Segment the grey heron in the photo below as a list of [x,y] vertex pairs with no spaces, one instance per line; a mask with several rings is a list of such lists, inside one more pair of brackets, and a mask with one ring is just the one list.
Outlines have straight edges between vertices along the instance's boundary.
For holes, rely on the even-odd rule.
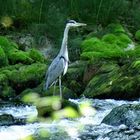
[[64,32],[61,48],[58,54],[55,59],[54,59],[50,65],[46,74],[46,78],[45,87],[46,90],[51,86],[54,84],[54,89],[56,84],[56,83],[59,78],[59,86],[60,94],[60,98],[62,98],[61,80],[61,76],[66,74],[68,67],[68,63],[69,59],[68,54],[67,44],[68,40],[68,33],[70,28],[73,27],[85,26],[87,24],[81,23],[79,23],[73,20],[68,20],[68,23],[67,21],[66,26]]

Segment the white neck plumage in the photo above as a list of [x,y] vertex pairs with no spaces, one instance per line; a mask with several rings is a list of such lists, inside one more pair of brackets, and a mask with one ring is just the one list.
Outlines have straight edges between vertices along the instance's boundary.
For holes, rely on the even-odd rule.
[[66,25],[66,29],[65,27],[63,38],[61,47],[60,52],[59,54],[65,56],[65,53],[67,53],[67,46],[68,38],[68,34],[70,27]]

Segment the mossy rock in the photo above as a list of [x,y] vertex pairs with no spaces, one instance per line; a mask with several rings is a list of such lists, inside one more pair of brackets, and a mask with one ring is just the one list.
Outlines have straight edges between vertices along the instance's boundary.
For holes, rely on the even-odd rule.
[[21,63],[26,64],[31,64],[33,61],[34,60],[29,57],[29,53],[28,52],[24,52],[19,50],[15,51],[13,51],[9,53],[9,60],[11,64]]
[[86,65],[87,65],[87,62],[85,61],[77,61],[75,62],[70,65],[68,70],[66,74],[62,79],[65,86],[70,89],[74,92],[79,95],[80,94],[83,92],[83,77]]
[[82,51],[87,52],[91,51],[100,50],[101,45],[102,47],[102,42],[100,41],[101,40],[95,37],[92,37],[94,38],[87,39],[83,41],[81,45]]
[[[106,64],[102,65],[99,69],[99,72],[94,76],[93,77],[90,81],[85,89],[84,93],[83,94],[84,96],[89,97],[96,97],[109,94],[112,90],[112,85],[114,81],[120,77],[119,70],[119,66],[115,64],[113,64],[109,63],[111,64]],[[106,70],[106,68],[110,68],[110,70]]]
[[8,59],[4,51],[0,45],[0,67],[8,65]]
[[31,49],[29,52],[29,57],[31,58],[36,62],[44,62],[44,58],[42,54],[37,50],[35,49]]
[[140,41],[140,30],[138,30],[137,32],[136,30],[135,36],[136,40]]
[[140,112],[140,104],[124,104],[126,105],[122,105],[115,108],[103,119],[102,123],[109,124],[107,125],[120,126],[122,124],[124,124],[129,127],[134,128],[134,127],[139,125],[140,123],[140,116],[139,118]]
[[132,42],[132,40],[128,37],[129,36],[123,33],[120,33],[116,35],[114,34],[107,34],[102,37],[102,40],[110,44],[115,44],[119,46],[120,48],[124,48],[128,46],[128,44],[131,44]]
[[136,69],[140,69],[140,60],[137,60],[135,61],[131,64],[132,68]]
[[[76,92],[75,94],[72,90],[71,90],[64,86],[62,86],[62,95],[63,99],[71,99],[69,98],[73,99],[77,98]],[[45,91],[44,92],[45,97],[46,96],[50,96],[55,95],[56,96],[60,96],[60,93],[59,86],[56,86],[55,90],[55,94],[54,91],[54,86],[50,87],[49,90]]]
[[[115,60],[117,59],[117,60],[121,58],[129,57],[129,54],[131,57],[136,55],[131,51],[125,51],[129,44],[133,44],[133,42],[129,36],[124,33],[112,34],[114,33],[110,33],[105,35],[101,39],[94,37],[87,39],[82,42],[81,49],[82,47],[81,59],[86,60],[90,60],[94,59],[99,58],[99,59],[104,58]],[[137,52],[136,52],[137,54],[139,53]]]
[[112,85],[113,81],[114,81],[119,78],[119,73],[114,71],[114,72],[107,73],[101,74],[94,76],[90,82],[88,84],[83,94],[86,97],[92,98],[95,97],[106,97],[109,96],[107,97],[111,96],[110,97],[112,96],[108,94],[111,94],[112,89]]
[[[10,40],[9,41],[6,37],[0,36],[0,45],[1,47],[4,51],[4,53],[1,53],[3,56],[4,54],[5,53],[7,57],[9,60],[10,64],[14,65],[13,64],[21,63],[26,64],[30,64],[34,62],[44,62],[44,58],[43,57],[39,51],[35,49],[32,49],[28,52],[20,50],[19,49],[18,45]],[[2,51],[1,48],[0,51]]]
[[81,55],[81,59],[86,60],[90,60],[96,58],[94,59],[98,58],[100,59],[103,58],[114,59],[124,57],[126,55],[123,49],[121,48],[116,44],[110,44],[103,42],[99,45],[102,45],[100,46],[101,47],[93,46],[93,51],[83,51]]
[[33,60],[30,58],[28,53],[26,52],[24,52],[20,50],[18,50],[18,45],[10,40],[9,41],[6,37],[0,36],[0,44],[5,53],[9,60],[11,64],[15,64],[19,62],[24,63],[28,63],[28,64],[32,62]]
[[107,30],[112,33],[125,33],[126,32],[122,25],[118,23],[111,23],[113,24],[109,24],[106,29]]
[[7,78],[6,74],[0,73],[0,85],[4,85],[2,84],[7,83],[8,78]]
[[125,43],[127,45],[132,43],[131,37],[130,39],[129,36],[123,33],[121,33],[117,35],[118,40],[121,42]]
[[18,49],[18,46],[14,43],[6,38],[7,37],[0,36],[0,44],[6,54],[8,54],[11,50],[14,51]]
[[21,67],[17,70],[13,70],[11,74],[8,78],[9,78],[10,85],[15,89],[18,91],[16,92],[20,92],[26,88],[31,87],[31,88],[35,87],[42,81],[44,76],[45,76],[46,71],[46,67],[47,68],[45,64],[38,63],[34,63],[34,64],[26,66],[23,66]]
[[112,87],[112,93],[117,94],[113,96],[115,97],[119,97],[117,98],[123,97],[121,98],[128,99],[135,98],[140,95],[136,95],[137,90],[136,86],[137,88],[137,79],[133,76],[128,76],[122,75],[124,76],[121,76],[113,82]]
[[11,87],[7,85],[6,85],[2,87],[2,90],[0,96],[1,98],[9,100],[9,98],[12,98],[16,96],[15,90]]
[[[99,69],[98,67],[98,72],[93,77],[87,85],[83,94],[84,96],[92,98],[96,97],[99,98],[104,98],[129,99],[136,98],[140,96],[139,92],[140,87],[138,83],[140,82],[140,73],[139,75],[140,70],[137,70],[133,68],[135,67],[139,67],[139,62],[136,63],[138,64],[133,63],[128,65],[129,64],[124,64],[123,66],[119,67],[119,65],[114,63],[114,64],[109,63],[103,64]],[[127,72],[126,70],[127,68]]]
[[111,34],[107,34],[102,37],[102,40],[105,42],[112,44],[117,42],[118,40],[117,36],[113,34],[109,33]]

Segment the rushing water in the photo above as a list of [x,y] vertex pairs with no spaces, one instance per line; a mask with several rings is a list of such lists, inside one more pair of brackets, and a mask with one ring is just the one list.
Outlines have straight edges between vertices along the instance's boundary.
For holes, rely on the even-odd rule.
[[[79,104],[83,103],[81,102],[89,101],[91,102],[93,107],[96,109],[96,113],[94,115],[88,114],[80,118],[72,120],[67,119],[63,119],[59,121],[54,121],[51,123],[37,123],[22,125],[4,126],[0,126],[0,138],[4,138],[4,140],[18,140],[36,132],[36,131],[40,129],[45,128],[52,133],[57,132],[59,127],[60,130],[61,128],[65,128],[65,130],[71,139],[80,140],[78,139],[80,128],[81,130],[82,126],[89,125],[95,126],[93,131],[94,131],[95,135],[97,133],[101,133],[109,131],[112,129],[111,126],[105,127],[105,124],[100,124],[104,117],[115,107],[120,106],[120,105],[129,103],[134,104],[139,103],[140,101],[118,101],[109,99],[103,100],[93,99],[95,100],[89,99],[80,99],[76,100],[70,100],[73,102]],[[0,114],[10,114],[14,116],[15,117],[22,118],[26,118],[31,115],[37,116],[37,111],[35,106],[30,106],[26,105],[16,106],[12,105],[14,106],[5,106],[0,109]],[[84,133],[88,133],[88,130],[87,128],[86,130],[87,132]],[[96,129],[99,127],[100,127],[100,129]]]

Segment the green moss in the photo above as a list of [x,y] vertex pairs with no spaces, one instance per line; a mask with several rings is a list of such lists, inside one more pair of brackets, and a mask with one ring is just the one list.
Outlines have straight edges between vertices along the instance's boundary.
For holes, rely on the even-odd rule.
[[137,32],[136,30],[135,37],[139,42],[140,40],[140,30],[138,30]]
[[116,35],[112,34],[107,34],[103,36],[102,39],[103,41],[111,44],[116,43],[118,39]]
[[97,50],[98,48],[99,50],[102,45],[100,39],[99,39],[95,37],[92,38],[84,40],[81,46],[81,47],[84,52],[93,51],[96,49]]
[[9,71],[18,70],[21,66],[22,68],[23,64],[17,64],[13,65],[10,65],[0,68],[0,73],[4,71]]
[[13,74],[9,75],[9,79],[12,85],[15,86],[18,84],[20,84],[21,87],[26,85],[28,88],[29,84],[28,86],[29,82],[32,86],[35,86],[31,84],[35,84],[35,85],[43,80],[43,78],[46,72],[46,65],[44,64],[38,63],[37,63],[27,66],[23,66],[19,68],[21,69],[12,71],[12,73]]
[[131,67],[134,69],[139,69],[140,71],[140,60],[134,60],[136,61],[132,62]]
[[[100,43],[92,44],[91,39],[90,40],[87,40],[83,44],[82,48],[84,48],[83,53],[82,51],[81,57],[82,59],[86,59],[101,58],[119,58],[125,55],[125,53],[123,49],[116,44],[115,43],[111,44],[103,41],[98,42]],[[88,41],[89,41],[89,45],[88,42]]]
[[29,54],[30,58],[31,58],[36,62],[44,62],[44,58],[42,54],[37,50],[35,49],[31,49],[29,52]]
[[17,51],[13,51],[9,52],[9,59],[11,64],[21,63],[26,64],[30,64],[34,61],[29,57],[29,53],[27,52],[22,51],[18,50]]
[[83,59],[90,60],[95,58],[99,58],[99,59],[103,58],[114,59],[118,59],[126,57],[129,57],[130,54],[130,57],[135,56],[135,53],[140,54],[139,52],[125,51],[125,50],[128,46],[128,45],[133,43],[133,42],[129,36],[122,32],[118,32],[120,33],[110,33],[103,36],[102,39],[99,39],[95,37],[88,39],[84,40],[81,46],[82,50],[81,57]]
[[108,30],[113,33],[125,33],[125,30],[121,24],[117,24],[114,23],[110,24],[107,26],[107,30]]
[[8,86],[4,86],[2,91],[1,96],[4,98],[8,98],[8,100],[11,96],[12,97],[16,96],[15,91],[11,88],[13,87]]
[[6,55],[4,51],[1,47],[0,45],[0,67],[8,65],[8,60]]
[[122,33],[117,35],[119,41],[120,41],[128,45],[128,44],[132,43],[132,41],[129,37],[128,35]]
[[112,85],[112,92],[118,93],[116,92],[120,93],[124,93],[127,94],[126,99],[128,95],[129,97],[131,95],[132,97],[135,91],[135,89],[134,89],[136,84],[136,80],[135,77],[127,76],[121,76],[120,78],[113,82],[115,83]]
[[135,48],[131,49],[126,52],[128,57],[136,59],[137,57],[139,60],[140,54],[140,45],[135,45]]
[[98,58],[96,57],[101,58],[103,56],[101,52],[83,52],[81,55],[81,59],[86,60],[93,59],[94,58]]
[[19,48],[18,45],[10,40],[9,40],[6,38],[2,36],[0,36],[0,45],[1,47],[4,51],[9,60],[10,63],[13,64],[19,63],[30,64],[33,62],[32,57],[31,59],[28,52],[25,52],[17,49]]
[[7,83],[8,78],[7,78],[6,74],[2,74],[1,72],[0,77],[0,85]]
[[114,70],[108,73],[105,73],[99,74],[93,77],[93,78],[89,83],[86,88],[83,94],[85,95],[83,96],[90,97],[96,97],[104,95],[107,95],[112,92],[112,85],[113,85],[115,80],[119,79],[120,75],[119,76],[118,70]]
[[6,54],[8,54],[11,50],[15,51],[13,50],[17,50],[17,48],[18,48],[16,44],[11,41],[9,41],[6,37],[0,36],[0,44]]

